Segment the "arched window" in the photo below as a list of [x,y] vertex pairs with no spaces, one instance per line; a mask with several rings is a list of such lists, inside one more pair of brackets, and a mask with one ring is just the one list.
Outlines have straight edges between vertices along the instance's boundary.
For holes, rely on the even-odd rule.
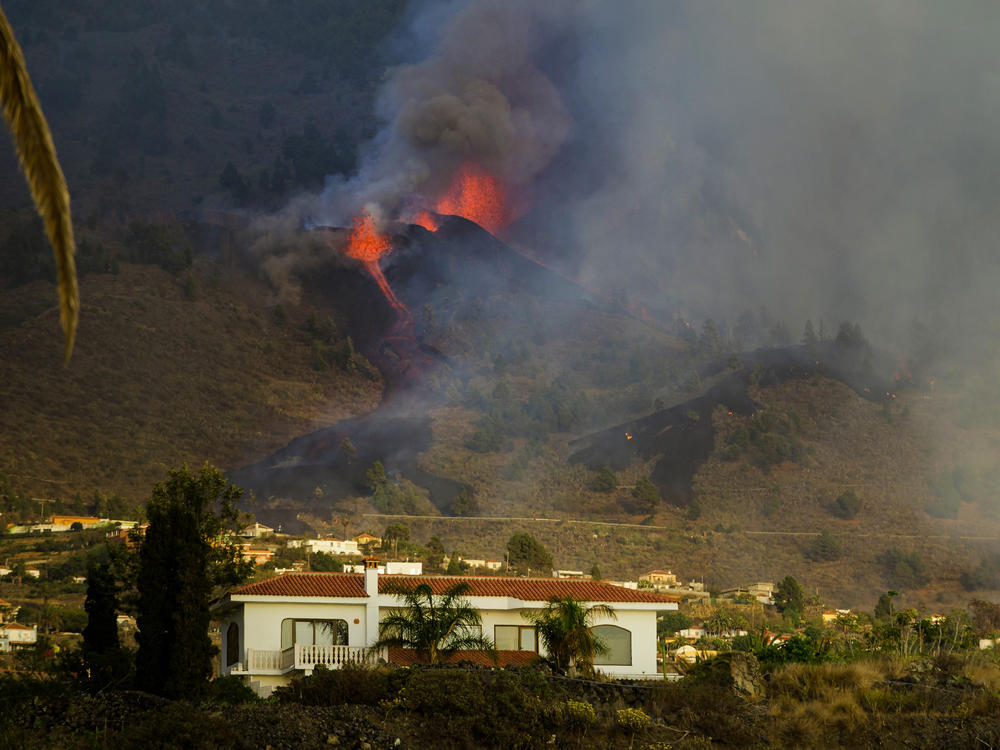
[[228,667],[240,661],[239,654],[239,626],[234,622],[228,626],[226,633],[226,663]]
[[632,664],[631,631],[615,625],[600,625],[592,628],[592,633],[603,642],[608,648],[607,652],[602,655],[594,656],[594,666],[602,665],[627,666]]

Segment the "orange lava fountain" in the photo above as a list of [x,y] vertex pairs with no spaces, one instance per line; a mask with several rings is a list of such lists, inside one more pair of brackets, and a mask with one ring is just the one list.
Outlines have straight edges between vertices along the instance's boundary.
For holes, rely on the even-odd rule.
[[448,190],[438,201],[434,208],[438,214],[457,215],[475,222],[491,233],[495,233],[509,223],[510,217],[506,188],[502,182],[471,162],[463,165],[455,175],[451,185]]
[[362,262],[372,276],[390,304],[398,314],[409,319],[410,314],[408,309],[396,296],[385,277],[379,264],[379,258],[384,254],[391,251],[392,247],[388,237],[378,232],[370,215],[353,218],[353,228],[348,238],[348,243],[345,251],[347,255]]

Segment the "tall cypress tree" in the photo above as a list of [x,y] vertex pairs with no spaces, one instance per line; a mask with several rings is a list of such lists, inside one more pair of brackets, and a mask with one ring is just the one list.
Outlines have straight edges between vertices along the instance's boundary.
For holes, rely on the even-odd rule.
[[192,475],[186,466],[169,472],[167,480],[155,486],[147,508],[148,528],[140,549],[137,582],[138,595],[136,684],[139,689],[172,698],[196,698],[202,695],[211,672],[211,660],[215,650],[208,636],[210,600],[216,585],[234,585],[248,576],[253,564],[243,562],[235,536],[239,520],[236,504],[243,491],[229,483],[216,468],[206,464],[198,475]]
[[117,584],[109,563],[92,559],[88,561],[87,578],[87,590],[84,608],[88,615],[88,622],[83,631],[83,655],[92,680],[102,685],[114,679],[118,674],[120,647],[117,624]]

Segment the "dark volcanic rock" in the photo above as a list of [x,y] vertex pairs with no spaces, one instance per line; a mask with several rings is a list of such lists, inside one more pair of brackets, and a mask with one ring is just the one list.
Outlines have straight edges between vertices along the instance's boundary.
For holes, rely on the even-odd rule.
[[[718,405],[738,414],[751,416],[761,407],[748,395],[747,388],[753,382],[766,386],[806,377],[819,373],[842,381],[864,398],[875,401],[881,400],[891,388],[887,379],[859,370],[832,345],[824,347],[821,358],[809,358],[804,347],[759,350],[740,354],[741,369],[725,378],[696,398],[579,439],[570,444],[581,446],[569,459],[570,463],[582,463],[592,469],[607,465],[619,472],[638,459],[658,458],[649,478],[659,487],[663,499],[679,506],[686,506],[691,500],[693,474],[714,449],[715,433],[710,416]],[[701,370],[703,376],[719,375],[727,365],[719,363]]]

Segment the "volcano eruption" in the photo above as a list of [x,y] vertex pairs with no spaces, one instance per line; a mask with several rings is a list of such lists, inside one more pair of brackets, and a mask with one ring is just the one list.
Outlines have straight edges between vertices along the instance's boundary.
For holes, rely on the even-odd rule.
[[[440,401],[440,395],[428,386],[438,372],[467,379],[466,362],[451,360],[422,338],[410,310],[427,308],[443,320],[461,319],[490,300],[504,298],[519,306],[531,297],[589,306],[594,304],[585,290],[517,253],[473,221],[456,215],[436,215],[436,232],[415,224],[394,223],[392,234],[379,232],[371,215],[358,217],[345,240],[342,229],[316,227],[354,264],[316,272],[312,281],[332,294],[349,296],[347,331],[386,379],[386,390],[381,404],[374,412],[301,437],[261,462],[235,471],[232,480],[261,498],[311,499],[315,487],[323,487],[323,504],[351,495],[367,495],[366,470],[378,459],[389,474],[407,479],[428,492],[430,503],[445,514],[465,485],[419,468],[419,456],[431,446],[432,432],[428,408]],[[273,510],[255,509],[260,518],[294,529],[289,506],[279,504]],[[344,452],[345,438],[356,448],[352,456]]]

